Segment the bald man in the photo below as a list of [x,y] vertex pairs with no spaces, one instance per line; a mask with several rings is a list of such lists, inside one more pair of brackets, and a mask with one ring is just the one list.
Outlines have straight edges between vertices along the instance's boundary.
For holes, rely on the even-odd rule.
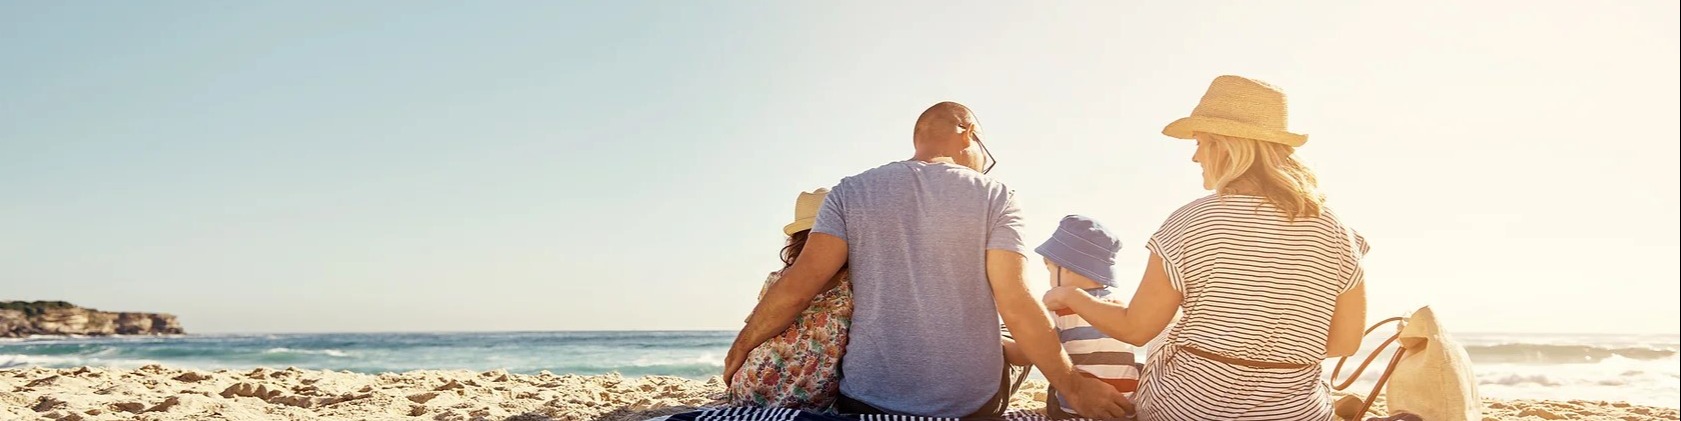
[[844,413],[879,413],[941,417],[982,417],[1002,415],[1021,377],[1005,362],[997,320],[1001,317],[1021,349],[1060,393],[1067,390],[1071,407],[1093,418],[1121,418],[1132,406],[1118,391],[1095,379],[1076,374],[1040,301],[1030,293],[1024,281],[1027,248],[1022,237],[1022,214],[1010,189],[985,174],[995,162],[980,141],[978,123],[970,109],[955,102],[941,102],[927,109],[918,119],[913,132],[914,156],[908,160],[889,163],[846,178],[830,190],[800,257],[766,293],[726,357],[725,380],[730,378],[753,348],[784,331],[841,268],[849,262],[855,303],[849,341],[842,359],[840,410]]

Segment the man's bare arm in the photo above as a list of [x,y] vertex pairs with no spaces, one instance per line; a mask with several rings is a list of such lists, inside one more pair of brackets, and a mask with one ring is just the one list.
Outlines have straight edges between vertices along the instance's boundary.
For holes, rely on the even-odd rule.
[[751,314],[746,325],[738,335],[726,357],[725,380],[729,381],[751,350],[786,330],[800,313],[809,307],[814,297],[833,286],[834,276],[845,263],[848,255],[848,246],[843,239],[827,234],[812,232],[794,264],[770,287]]
[[999,313],[1021,350],[1042,373],[1052,385],[1067,385],[1075,374],[1072,363],[1062,348],[1057,334],[1045,311],[1026,286],[1024,276],[1025,256],[1014,252],[999,250],[987,250],[987,272]]
[[1131,403],[1119,392],[1098,380],[1082,377],[1077,374],[1070,359],[1063,349],[1057,333],[1043,305],[1034,297],[1025,284],[1025,256],[1016,252],[1000,250],[986,250],[987,275],[1001,317],[1015,339],[1017,346],[1059,392],[1064,393],[1068,403],[1085,416],[1103,419],[1116,419],[1131,411]]

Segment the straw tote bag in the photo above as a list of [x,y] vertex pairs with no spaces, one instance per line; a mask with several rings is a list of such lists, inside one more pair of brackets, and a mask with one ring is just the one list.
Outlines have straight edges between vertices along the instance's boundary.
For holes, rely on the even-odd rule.
[[1399,330],[1371,352],[1349,377],[1340,383],[1336,380],[1349,357],[1341,357],[1332,372],[1333,387],[1340,391],[1347,389],[1377,356],[1396,342],[1400,345],[1368,395],[1362,400],[1346,398],[1337,403],[1336,413],[1340,418],[1357,420],[1368,413],[1376,397],[1388,386],[1386,405],[1389,416],[1409,414],[1424,421],[1481,421],[1481,403],[1469,358],[1464,348],[1444,332],[1429,307],[1425,306],[1408,316],[1386,319],[1370,327],[1364,334],[1368,335],[1385,325],[1398,322]]

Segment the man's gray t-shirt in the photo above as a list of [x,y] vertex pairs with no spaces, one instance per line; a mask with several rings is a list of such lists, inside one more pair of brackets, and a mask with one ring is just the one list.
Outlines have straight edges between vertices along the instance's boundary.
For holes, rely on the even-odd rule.
[[985,268],[987,249],[1027,253],[1022,237],[1022,214],[1007,186],[974,170],[954,164],[905,161],[887,164],[844,179],[832,189],[819,211],[813,230],[846,240],[855,303],[849,339],[842,361],[842,394],[892,413],[955,418],[973,413],[998,392],[1004,363],[1000,343],[999,316]]

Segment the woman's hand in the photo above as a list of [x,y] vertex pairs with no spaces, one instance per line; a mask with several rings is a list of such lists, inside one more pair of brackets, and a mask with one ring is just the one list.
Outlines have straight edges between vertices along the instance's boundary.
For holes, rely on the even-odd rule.
[[1047,309],[1053,311],[1067,309],[1073,300],[1084,298],[1089,299],[1090,297],[1085,291],[1079,288],[1071,286],[1062,286],[1053,288],[1045,294],[1042,300]]

